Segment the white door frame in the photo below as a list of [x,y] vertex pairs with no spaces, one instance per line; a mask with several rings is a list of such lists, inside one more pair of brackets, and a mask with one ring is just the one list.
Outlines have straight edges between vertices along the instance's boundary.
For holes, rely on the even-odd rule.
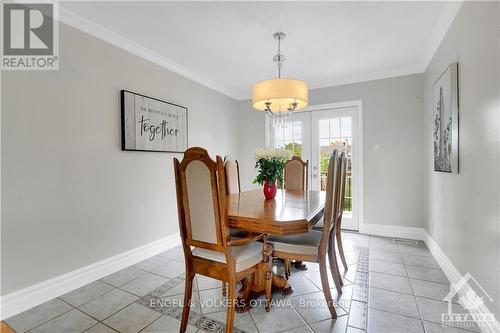
[[[340,108],[351,107],[357,107],[358,116],[358,126],[357,130],[358,134],[358,154],[357,158],[359,163],[358,170],[359,174],[358,189],[358,228],[361,233],[364,228],[364,191],[363,146],[363,119],[362,100],[353,100],[349,101],[314,105],[309,106],[296,112],[298,113]],[[265,120],[265,142],[267,147],[271,147],[271,123],[266,115]]]

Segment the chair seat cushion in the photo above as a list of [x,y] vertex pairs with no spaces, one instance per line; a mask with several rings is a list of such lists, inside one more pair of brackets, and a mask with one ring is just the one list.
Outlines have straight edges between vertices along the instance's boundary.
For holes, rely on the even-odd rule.
[[[236,267],[236,272],[240,272],[257,264],[262,261],[263,257],[262,253],[263,249],[263,244],[259,242],[253,242],[246,245],[231,247],[227,249],[233,253],[231,254],[235,257]],[[196,256],[215,261],[223,263],[226,263],[225,253],[205,249],[201,248],[195,248],[192,252],[194,256]]]
[[273,244],[274,250],[282,252],[301,254],[311,254],[313,255],[318,254],[318,248],[321,240],[322,232],[312,230],[306,233],[302,234],[287,236],[270,236],[267,240]]

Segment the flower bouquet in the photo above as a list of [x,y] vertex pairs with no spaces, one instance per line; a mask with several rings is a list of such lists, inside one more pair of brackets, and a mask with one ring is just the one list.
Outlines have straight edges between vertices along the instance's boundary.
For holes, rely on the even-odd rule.
[[264,186],[263,190],[265,197],[269,200],[275,197],[277,190],[277,182],[282,183],[283,181],[283,173],[286,161],[291,158],[290,152],[284,149],[269,149],[259,148],[255,150],[256,169],[258,169],[258,173],[253,182]]

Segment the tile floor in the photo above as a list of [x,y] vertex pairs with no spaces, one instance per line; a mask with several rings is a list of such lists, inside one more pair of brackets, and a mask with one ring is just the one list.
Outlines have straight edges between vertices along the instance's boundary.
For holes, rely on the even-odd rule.
[[[249,312],[236,315],[234,332],[339,332],[400,333],[421,332],[432,333],[443,332],[465,333],[469,331],[441,326],[441,314],[447,310],[447,304],[441,300],[449,291],[448,281],[429,251],[423,243],[411,244],[395,243],[392,239],[344,232],[344,245],[349,266],[348,271],[343,273],[344,281],[343,293],[339,297],[331,280],[332,293],[336,302],[338,318],[331,321],[328,310],[324,307],[318,264],[308,264],[308,270],[303,272],[293,271],[289,281],[295,289],[294,293],[286,297],[278,293],[273,294],[275,305],[269,313],[265,312],[263,304],[258,304]],[[178,332],[184,288],[184,270],[182,249],[177,247],[106,277],[6,320],[17,332],[49,332],[53,333],[80,332],[95,333]],[[188,332],[218,332],[223,331],[226,314],[225,308],[219,303],[224,300],[220,291],[220,282],[197,275],[193,293],[193,301]],[[275,262],[275,271],[282,272],[283,268],[279,262]],[[460,305],[456,304],[456,311],[464,312]]]

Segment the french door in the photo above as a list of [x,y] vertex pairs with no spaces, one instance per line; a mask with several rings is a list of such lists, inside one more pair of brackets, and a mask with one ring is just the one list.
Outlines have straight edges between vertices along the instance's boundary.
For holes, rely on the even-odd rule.
[[297,112],[291,115],[285,127],[271,128],[270,144],[275,147],[284,148],[291,151],[294,155],[299,156],[304,160],[309,160],[309,182],[311,190],[325,190],[329,157],[334,149],[345,153],[348,161],[345,197],[345,205],[342,224],[342,229],[358,230],[359,206],[359,157],[358,149],[359,145],[358,120],[358,106],[353,106],[323,109],[311,111]]

